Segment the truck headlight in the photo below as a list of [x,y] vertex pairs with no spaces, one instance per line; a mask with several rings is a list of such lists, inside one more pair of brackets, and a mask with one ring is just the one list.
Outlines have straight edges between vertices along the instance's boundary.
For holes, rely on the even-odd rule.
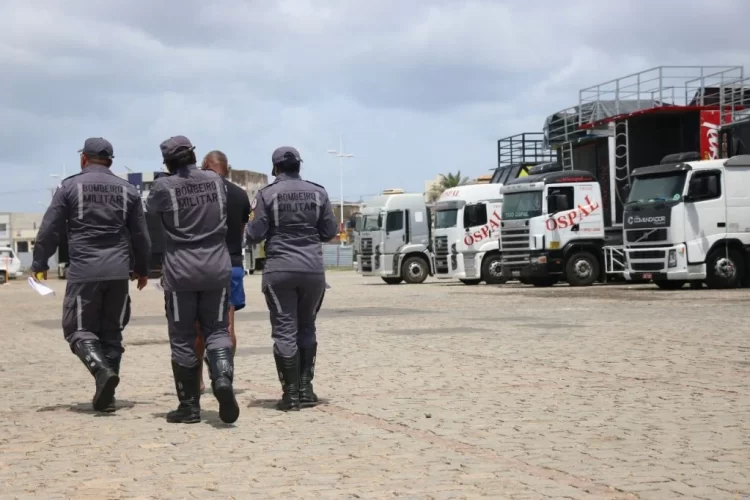
[[673,250],[669,250],[668,259],[668,268],[673,268],[677,266],[676,251],[675,249],[671,249]]

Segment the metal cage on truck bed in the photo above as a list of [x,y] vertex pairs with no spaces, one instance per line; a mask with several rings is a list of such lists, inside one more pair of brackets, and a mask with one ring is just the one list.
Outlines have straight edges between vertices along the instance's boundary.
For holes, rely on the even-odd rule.
[[741,117],[747,105],[748,89],[742,66],[661,66],[579,90],[579,105],[555,113],[547,118],[544,125],[545,146],[557,150],[563,169],[586,170],[596,176],[602,188],[605,223],[607,227],[621,226],[623,206],[629,191],[631,171],[638,167],[658,164],[663,157],[669,154],[691,151],[699,152],[703,158],[720,158],[719,129]]
[[544,134],[540,132],[525,132],[498,140],[498,165],[493,174],[490,183],[503,183],[520,175],[528,175],[528,168],[539,164],[557,162],[557,152],[545,145]]

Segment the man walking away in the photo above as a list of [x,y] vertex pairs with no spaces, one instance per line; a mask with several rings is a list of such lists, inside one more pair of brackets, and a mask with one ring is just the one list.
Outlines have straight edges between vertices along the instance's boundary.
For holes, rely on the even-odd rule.
[[63,231],[67,231],[70,260],[63,308],[62,329],[71,349],[80,359],[95,378],[94,410],[110,412],[115,410],[114,392],[119,383],[120,364],[123,352],[122,333],[130,318],[129,278],[132,251],[133,279],[137,279],[139,291],[147,284],[151,247],[141,199],[135,187],[110,171],[114,156],[112,144],[102,138],[88,138],[79,152],[81,172],[63,180],[44,216],[36,238],[33,255],[32,271],[38,279],[47,279],[48,259],[56,252]]
[[155,180],[146,203],[147,212],[160,215],[165,232],[162,283],[165,293],[165,304],[171,350],[172,367],[179,404],[178,408],[166,416],[169,423],[195,423],[200,421],[200,378],[202,366],[196,350],[196,320],[200,326],[208,353],[213,392],[219,403],[221,420],[227,424],[237,420],[239,412],[233,389],[233,362],[232,343],[229,335],[227,297],[231,274],[231,263],[226,244],[226,192],[221,178],[216,173],[198,169],[193,145],[185,136],[177,136],[164,141],[160,146],[164,163],[171,174]]
[[320,185],[300,179],[301,158],[297,150],[291,147],[282,147],[275,150],[272,155],[274,182],[259,191],[251,204],[252,214],[246,228],[247,244],[256,244],[266,239],[266,258],[262,280],[262,287],[271,318],[275,360],[283,394],[277,408],[284,411],[298,411],[301,404],[315,404],[318,400],[312,385],[317,348],[315,320],[324,297],[325,277],[321,243],[332,240],[337,235],[337,225],[326,190]]
[[[250,212],[250,202],[246,191],[228,180],[229,168],[227,156],[221,151],[215,150],[208,153],[203,159],[203,169],[214,171],[223,178],[226,193],[227,215],[227,229],[226,242],[231,262],[231,278],[229,300],[229,332],[232,342],[232,351],[235,355],[237,343],[234,318],[235,311],[243,309],[245,305],[243,251],[243,242],[245,225],[248,221]],[[197,349],[199,359],[203,359],[204,348],[201,335],[199,333]],[[203,373],[201,369],[201,392],[204,388]],[[210,366],[207,359],[206,364]]]

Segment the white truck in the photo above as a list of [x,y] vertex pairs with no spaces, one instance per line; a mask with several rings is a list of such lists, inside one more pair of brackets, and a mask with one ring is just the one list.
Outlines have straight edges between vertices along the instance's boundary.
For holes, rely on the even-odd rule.
[[502,275],[501,258],[498,241],[501,218],[502,197],[499,184],[477,184],[460,186],[445,190],[434,206],[435,220],[433,244],[435,276],[439,279],[457,279],[468,285],[475,285],[483,281],[488,284],[500,284],[506,281]]
[[378,276],[388,284],[398,284],[403,281],[412,284],[424,282],[428,275],[433,275],[431,264],[431,229],[430,224],[431,216],[422,193],[398,193],[376,196],[364,203],[361,212],[361,230],[359,234],[359,251],[357,255],[357,272],[364,276]]
[[702,287],[702,281],[710,288],[720,289],[747,286],[750,270],[750,155],[741,155],[726,159],[700,160],[700,153],[666,156],[659,165],[636,169],[631,174],[633,181],[624,214],[625,249],[627,256],[626,278],[634,279],[651,279],[661,289],[680,289],[688,282]]
[[551,286],[563,279],[573,286],[588,286],[605,279],[612,248],[621,247],[621,242],[616,239],[620,232],[607,234],[604,221],[602,196],[599,181],[587,171],[563,170],[561,165],[550,165],[544,171],[513,180],[500,188],[503,197],[501,231],[502,264],[503,276],[507,279],[517,279],[535,286]]

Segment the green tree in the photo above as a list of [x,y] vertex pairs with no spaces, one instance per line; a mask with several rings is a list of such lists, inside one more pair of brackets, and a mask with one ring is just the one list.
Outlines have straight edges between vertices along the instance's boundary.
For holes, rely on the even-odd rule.
[[462,177],[460,170],[455,173],[440,174],[440,179],[439,183],[435,184],[428,194],[428,198],[430,202],[436,201],[442,194],[446,190],[469,183],[469,177]]

